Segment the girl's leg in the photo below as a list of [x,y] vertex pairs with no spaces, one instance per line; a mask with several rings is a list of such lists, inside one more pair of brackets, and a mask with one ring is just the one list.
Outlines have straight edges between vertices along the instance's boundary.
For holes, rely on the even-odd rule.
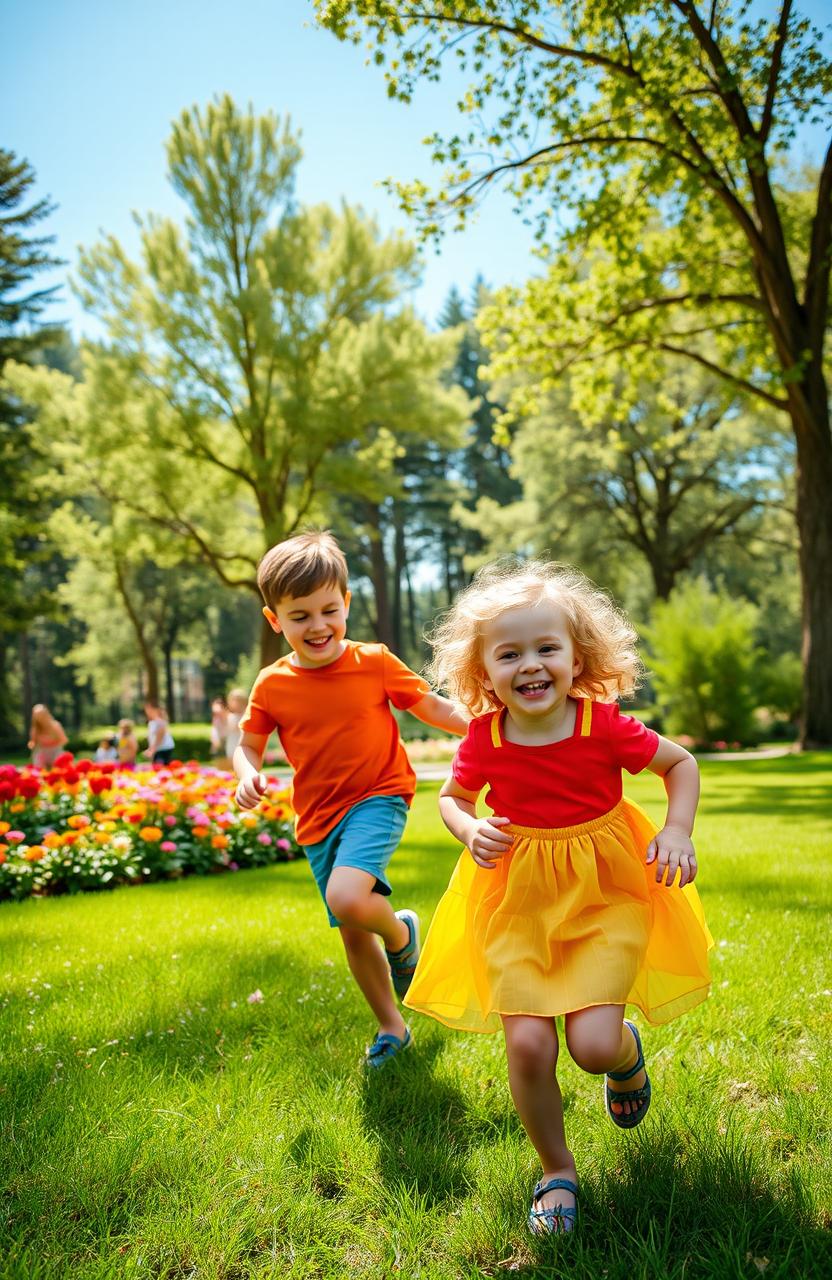
[[[543,1182],[553,1178],[576,1180],[576,1168],[573,1156],[566,1143],[561,1092],[556,1075],[558,1048],[557,1030],[553,1019],[522,1015],[504,1015],[502,1019],[506,1045],[510,1088],[518,1114],[543,1166]],[[540,1198],[536,1207],[540,1209],[550,1208],[559,1203],[566,1208],[574,1205],[574,1196],[564,1190],[556,1190]]]
[[365,999],[378,1020],[380,1034],[392,1034],[403,1040],[405,1033],[405,1024],[396,1002],[392,989],[389,966],[376,937],[365,929],[342,925],[339,929],[350,969]]
[[407,945],[410,935],[407,924],[396,917],[388,897],[374,891],[376,877],[358,868],[350,867],[335,867],[330,874],[326,891],[326,901],[332,913],[342,924],[354,929],[362,929],[380,936],[388,952],[395,953]]
[[[566,1014],[566,1038],[569,1051],[574,1061],[584,1070],[593,1074],[625,1071],[634,1065],[638,1056],[634,1038],[630,1029],[623,1024],[624,1005],[603,1005]],[[608,1081],[610,1091],[623,1092],[643,1087],[647,1073],[641,1071],[625,1082]],[[637,1109],[637,1104],[625,1103],[611,1103],[611,1109],[617,1114],[627,1115]]]

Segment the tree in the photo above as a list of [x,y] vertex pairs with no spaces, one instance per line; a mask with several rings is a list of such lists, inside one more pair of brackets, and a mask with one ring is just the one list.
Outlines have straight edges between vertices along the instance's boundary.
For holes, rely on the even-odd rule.
[[[174,125],[168,149],[171,182],[189,209],[185,228],[152,215],[140,223],[142,262],[134,264],[113,237],[81,254],[81,297],[107,328],[107,344],[85,350],[85,393],[71,404],[57,381],[21,376],[18,388],[58,430],[55,400],[65,401],[64,438],[81,438],[92,462],[120,472],[118,495],[131,510],[182,539],[183,555],[198,554],[224,584],[256,593],[255,566],[266,548],[320,515],[346,457],[358,468],[364,447],[381,425],[394,434],[464,419],[464,405],[440,381],[451,354],[447,340],[430,334],[398,297],[416,276],[415,248],[398,235],[382,238],[375,224],[357,209],[298,208],[292,191],[301,149],[287,122],[240,111],[227,96],[202,109],[186,110]],[[276,637],[264,624],[264,660],[273,656]]]
[[[444,55],[456,56],[473,78],[460,106],[473,120],[469,131],[432,142],[434,158],[452,165],[442,191],[433,196],[422,183],[399,187],[405,207],[421,211],[427,231],[436,229],[443,210],[454,209],[461,224],[483,190],[504,175],[519,198],[557,191],[566,248],[586,247],[597,267],[593,287],[548,315],[540,347],[565,343],[589,361],[642,357],[639,370],[648,372],[648,353],[678,353],[788,416],[796,443],[805,683],[803,742],[832,744],[832,435],[824,364],[832,241],[832,144],[827,149],[811,191],[790,195],[782,179],[785,158],[799,126],[829,122],[832,65],[820,34],[784,0],[773,19],[749,4],[716,0],[701,11],[694,0],[674,0],[660,7],[645,0],[472,2],[437,1],[426,10],[418,0],[317,0],[320,20],[342,38],[358,39],[364,25],[382,63],[388,40],[397,47],[387,72],[389,93],[408,101],[418,77],[439,78]],[[490,158],[476,171],[473,150]],[[573,282],[580,285],[580,270],[572,259]],[[566,333],[554,326],[565,315]],[[556,351],[548,369],[561,365]]]
[[[3,496],[0,512],[0,568],[4,578],[2,621],[0,625],[0,742],[12,738],[17,718],[11,711],[8,681],[10,637],[15,633],[25,634],[32,620],[48,605],[50,578],[33,583],[32,567],[52,554],[43,539],[44,505],[36,481],[43,464],[28,428],[25,406],[0,382],[0,490]],[[34,276],[60,262],[48,250],[55,237],[34,235],[32,230],[55,209],[47,197],[29,203],[36,174],[26,160],[17,158],[11,151],[0,149],[0,379],[9,360],[30,363],[42,359],[44,350],[65,338],[59,326],[41,323],[40,317],[56,293],[56,288],[30,288]]]
[[568,390],[549,394],[536,414],[522,417],[528,389],[518,377],[510,401],[521,418],[512,448],[515,475],[522,483],[522,500],[501,508],[489,497],[481,499],[476,518],[491,554],[508,546],[540,552],[548,549],[562,559],[574,559],[589,573],[609,580],[617,567],[636,557],[649,570],[654,598],[667,599],[680,576],[698,566],[715,545],[729,538],[747,540],[759,525],[762,512],[769,504],[782,506],[791,495],[789,445],[772,417],[745,413],[714,376],[668,360],[659,384],[641,385],[633,402],[620,401],[597,419],[584,419],[570,407]]

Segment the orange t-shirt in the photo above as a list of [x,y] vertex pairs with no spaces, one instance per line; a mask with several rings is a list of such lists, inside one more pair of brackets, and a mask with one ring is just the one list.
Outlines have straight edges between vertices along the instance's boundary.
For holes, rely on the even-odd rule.
[[346,641],[346,650],[335,661],[318,668],[298,667],[286,656],[260,672],[239,726],[242,731],[264,736],[276,729],[288,760],[294,769],[293,794],[298,842],[308,846],[322,840],[352,806],[373,795],[401,795],[409,805],[415,792],[416,782],[389,705],[407,710],[431,691],[426,681],[408,668],[383,645]]

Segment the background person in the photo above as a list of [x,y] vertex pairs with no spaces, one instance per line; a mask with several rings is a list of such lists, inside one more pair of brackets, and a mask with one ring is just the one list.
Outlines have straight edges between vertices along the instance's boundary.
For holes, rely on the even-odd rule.
[[42,769],[50,768],[68,740],[62,725],[51,713],[45,704],[37,703],[32,709],[28,747],[32,752],[32,766]]
[[147,726],[148,746],[143,754],[154,764],[168,765],[173,758],[175,743],[164,708],[154,702],[144,701],[144,711],[148,722]]

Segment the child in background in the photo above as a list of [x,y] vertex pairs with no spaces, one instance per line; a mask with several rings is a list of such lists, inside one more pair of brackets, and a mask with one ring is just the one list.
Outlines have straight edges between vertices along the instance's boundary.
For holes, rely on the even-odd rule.
[[266,779],[260,771],[265,745],[275,728],[294,772],[293,795],[298,834],[327,909],[330,926],[339,928],[349,967],[380,1028],[364,1056],[368,1068],[381,1068],[411,1044],[411,1035],[394,1000],[391,980],[398,995],[406,994],[419,953],[419,920],[413,910],[392,911],[387,866],[401,838],[416,783],[389,704],[408,710],[423,722],[461,735],[466,719],[381,644],[356,643],[345,639],[350,600],[345,557],[334,538],[327,532],[308,532],[286,540],[267,551],[258,569],[258,584],[266,603],[263,612],[273,630],[284,635],[292,652],[259,673],[240,726],[242,737],[233,759],[238,779],[237,802],[243,809],[255,808],[265,791]]
[[124,767],[129,768],[135,767],[139,746],[138,740],[134,732],[134,722],[126,717],[118,722],[118,736],[117,747],[119,763]]
[[153,764],[167,765],[172,761],[175,746],[175,742],[170,730],[166,712],[161,706],[147,700],[144,704],[144,711],[148,721],[148,747],[144,753],[145,757],[150,759]]
[[[634,630],[602,592],[576,571],[546,563],[494,566],[480,572],[435,632],[432,674],[474,717],[440,794],[440,812],[451,833],[466,846],[435,916],[405,1004],[457,1029],[485,1032],[504,1028],[510,1085],[517,1111],[543,1165],[528,1221],[535,1234],[572,1230],[577,1221],[576,1167],[565,1137],[561,1092],[555,1075],[559,1044],[555,1017],[564,1016],[566,1045],[574,1061],[587,1072],[603,1074],[605,1111],[618,1128],[632,1129],[643,1121],[652,1097],[638,1030],[624,1015],[625,1003],[636,1004],[651,1023],[665,1023],[704,1000],[709,986],[707,951],[712,943],[692,881],[698,872],[691,837],[699,790],[698,767],[689,752],[620,712],[615,698],[632,694],[640,669]],[[667,818],[661,832],[622,793],[622,768],[633,774],[646,768],[662,777],[668,797]],[[475,804],[484,786],[493,816],[477,818]]]
[[216,697],[211,704],[210,756],[216,763],[221,763],[225,754],[225,744],[228,715],[228,709],[224,698]]
[[118,759],[118,752],[115,735],[109,734],[102,738],[95,752],[94,759],[96,763],[109,762],[116,762]]
[[248,694],[244,689],[234,688],[227,694],[227,713],[225,726],[224,747],[224,754],[230,767],[235,752],[240,743],[241,737],[240,722],[247,706],[248,700]]
[[45,704],[35,704],[32,709],[28,747],[32,752],[32,766],[42,769],[50,768],[68,739],[61,724],[51,713]]

